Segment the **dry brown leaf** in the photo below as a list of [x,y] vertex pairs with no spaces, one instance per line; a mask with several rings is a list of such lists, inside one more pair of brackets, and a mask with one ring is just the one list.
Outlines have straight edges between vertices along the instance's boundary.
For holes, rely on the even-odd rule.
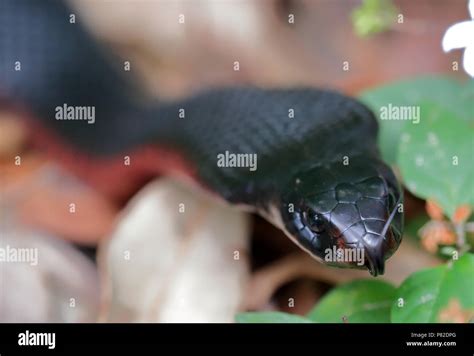
[[42,231],[46,231],[52,235],[64,238],[83,245],[92,245],[110,232],[118,209],[103,196],[54,164],[46,163],[40,159],[32,156],[25,156],[21,166],[16,167],[11,163],[7,169],[0,171],[5,173],[6,181],[3,197],[10,202],[11,209],[20,223]]
[[112,204],[91,189],[80,185],[65,187],[62,189],[52,185],[43,185],[31,190],[27,198],[18,205],[20,219],[24,223],[81,244],[96,244],[99,239],[106,236],[112,229],[116,211]]
[[453,219],[453,223],[457,224],[461,224],[465,222],[469,217],[472,213],[472,209],[469,205],[465,204],[467,205],[462,205],[457,208],[454,214]]
[[[174,97],[188,94],[202,86],[229,83],[235,84],[252,81],[263,82],[287,82],[294,76],[301,78],[305,75],[300,67],[291,65],[295,60],[291,49],[300,50],[298,59],[302,57],[301,46],[296,47],[295,35],[279,16],[278,1],[234,2],[207,1],[199,2],[176,0],[172,2],[152,1],[140,2],[140,7],[130,1],[100,2],[93,0],[78,0],[70,3],[79,11],[81,17],[97,36],[110,43],[124,53],[124,57],[131,62],[132,70],[152,92],[162,97]],[[239,62],[239,71],[233,71],[234,60]]]
[[426,211],[429,217],[433,220],[443,220],[444,218],[444,214],[442,209],[435,200],[431,199],[427,199],[425,207],[426,207]]
[[439,245],[451,245],[456,243],[456,234],[451,225],[451,224],[446,221],[432,220],[424,225],[420,230],[421,242],[424,248],[428,251],[432,253],[436,253]]
[[[0,245],[3,260],[0,264],[0,322],[94,322],[97,316],[99,299],[98,282],[97,272],[93,263],[68,243],[60,239],[49,236],[17,226],[2,224],[0,233],[2,237]],[[16,260],[14,256],[21,253],[26,258],[21,261]]]
[[0,111],[0,158],[14,156],[20,153],[23,147],[23,145],[26,139],[26,131],[24,127],[20,122],[14,113],[10,112]]
[[[273,294],[283,285],[297,279],[304,278],[312,278],[316,280],[331,284],[339,284],[348,282],[355,279],[365,278],[369,278],[368,271],[349,269],[341,269],[326,266],[316,261],[306,253],[301,252],[281,259],[258,270],[253,274],[247,289],[245,304],[245,308],[249,310],[259,310],[264,309],[268,305]],[[414,243],[407,239],[405,239],[398,249],[397,253],[388,260],[383,279],[398,285],[410,275],[416,271],[424,268],[436,266],[440,261],[417,247]]]
[[244,214],[214,201],[198,193],[193,193],[172,180],[162,179],[151,183],[142,189],[131,201],[118,221],[117,227],[109,240],[100,246],[99,265],[103,279],[103,308],[101,314],[101,321],[162,322],[231,322],[241,305],[248,272],[247,249],[249,230],[248,217]]
[[458,323],[468,323],[474,316],[474,311],[465,309],[463,309],[458,299],[453,298],[449,302],[447,306],[439,312],[439,321],[445,323],[451,322]]

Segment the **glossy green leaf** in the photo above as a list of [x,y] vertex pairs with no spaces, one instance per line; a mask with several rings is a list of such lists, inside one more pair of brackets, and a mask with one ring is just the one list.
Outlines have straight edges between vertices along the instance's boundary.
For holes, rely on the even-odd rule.
[[[391,314],[392,322],[417,323],[448,321],[446,317],[440,319],[440,315],[446,314],[446,311],[454,316],[459,315],[464,315],[469,319],[468,315],[474,315],[474,255],[467,253],[457,260],[441,266],[420,271],[415,273],[405,280],[396,292],[396,299],[392,305]],[[460,307],[456,310],[456,305]]]
[[397,156],[400,137],[405,128],[411,125],[411,122],[403,120],[381,120],[380,115],[382,109],[387,108],[390,104],[394,106],[408,106],[419,105],[423,102],[430,102],[435,104],[459,119],[469,122],[473,125],[474,121],[474,81],[470,80],[465,82],[461,82],[446,76],[427,76],[413,79],[400,81],[365,91],[360,95],[360,99],[370,107],[379,119],[380,128],[379,142],[383,158],[389,163],[395,164]]
[[420,120],[418,124],[409,123],[404,129],[399,147],[398,162],[405,186],[415,195],[425,199],[429,198],[435,199],[447,215],[452,217],[456,208],[463,204],[474,205],[474,127],[467,122],[460,119],[451,112],[444,109],[436,104],[424,102],[420,106]]
[[339,322],[358,323],[363,322],[367,323],[390,322],[390,309],[395,296],[396,288],[389,283],[379,280],[357,280],[338,287],[329,292],[315,307],[308,315],[308,318],[316,322]]

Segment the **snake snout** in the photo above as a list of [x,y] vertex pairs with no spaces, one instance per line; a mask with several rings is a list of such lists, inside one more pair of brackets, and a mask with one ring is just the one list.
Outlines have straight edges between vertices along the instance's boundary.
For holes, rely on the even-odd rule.
[[[401,240],[401,233],[397,228],[400,224],[400,215],[398,209],[398,201],[394,204],[391,198],[387,197],[388,198],[370,202],[366,208],[370,208],[371,216],[367,215],[361,214],[361,220],[365,227],[365,232],[359,236],[358,246],[360,246],[364,249],[365,261],[365,265],[371,274],[374,276],[380,275],[384,273],[385,260],[389,258],[398,247]],[[376,208],[379,204],[381,209]]]
[[382,238],[379,238],[374,241],[375,243],[371,246],[366,245],[364,249],[365,259],[365,265],[369,271],[371,275],[375,276],[384,274],[385,262],[385,255]]

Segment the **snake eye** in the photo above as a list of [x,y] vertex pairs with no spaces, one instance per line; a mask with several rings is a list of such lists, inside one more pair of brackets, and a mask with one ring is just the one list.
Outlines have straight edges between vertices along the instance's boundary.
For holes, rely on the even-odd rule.
[[310,209],[306,212],[306,219],[311,230],[316,233],[322,233],[325,229],[326,224],[325,220],[321,214],[317,213]]

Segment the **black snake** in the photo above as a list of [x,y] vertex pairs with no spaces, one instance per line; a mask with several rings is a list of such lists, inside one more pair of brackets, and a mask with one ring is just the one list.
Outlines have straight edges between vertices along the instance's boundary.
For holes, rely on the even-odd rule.
[[[397,249],[401,241],[403,213],[397,208],[403,199],[400,187],[391,169],[381,160],[376,142],[378,126],[373,113],[359,102],[336,92],[312,88],[269,90],[247,87],[212,89],[178,102],[159,102],[147,98],[123,69],[123,61],[111,55],[88,34],[78,16],[75,23],[69,22],[72,11],[59,1],[3,0],[0,15],[0,43],[1,59],[0,95],[11,103],[28,110],[42,128],[74,149],[77,155],[100,160],[105,166],[110,157],[122,156],[137,147],[165,148],[181,158],[194,172],[193,179],[230,203],[252,209],[280,228],[299,245],[313,256],[328,264],[344,267],[360,267],[356,261],[327,259],[329,251],[359,250],[364,253],[362,263],[374,275],[384,273],[384,261]],[[64,107],[94,107],[94,121],[68,120],[67,112],[58,117],[58,110]],[[245,167],[235,167],[239,163]]]

